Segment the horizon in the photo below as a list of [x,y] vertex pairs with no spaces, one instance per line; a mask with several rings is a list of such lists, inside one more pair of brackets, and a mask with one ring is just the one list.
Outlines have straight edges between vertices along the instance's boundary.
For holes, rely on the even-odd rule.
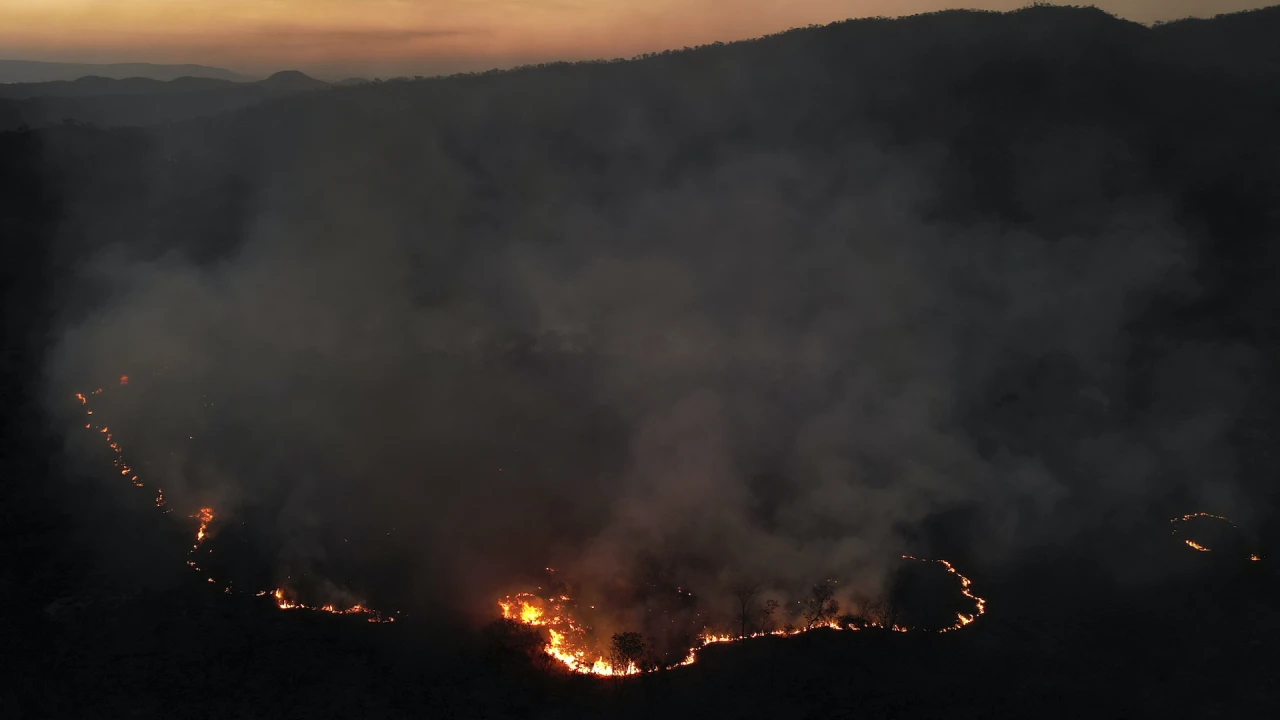
[[[1031,5],[1025,0],[979,0],[958,6],[944,0],[798,0],[787,4],[758,0],[742,0],[729,9],[711,0],[647,3],[619,0],[604,4],[562,0],[537,5],[510,0],[484,2],[373,0],[355,6],[339,0],[285,0],[267,6],[242,0],[187,3],[178,8],[158,0],[137,0],[109,7],[83,0],[14,0],[0,11],[0,53],[10,60],[80,64],[204,65],[259,79],[283,70],[297,70],[329,82],[354,77],[430,76],[508,68],[530,63],[618,58],[714,43],[746,40],[805,26],[874,17],[903,17],[944,10],[1012,11]],[[1275,4],[1274,0],[1101,0],[1090,5],[1122,19],[1145,24],[1260,9]]]

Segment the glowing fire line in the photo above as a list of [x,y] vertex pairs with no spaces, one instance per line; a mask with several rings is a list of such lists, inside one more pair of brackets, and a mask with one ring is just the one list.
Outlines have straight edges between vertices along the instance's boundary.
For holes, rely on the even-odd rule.
[[[704,632],[698,639],[699,645],[690,649],[687,655],[677,663],[648,670],[641,669],[629,661],[624,669],[615,667],[597,652],[591,652],[580,646],[585,640],[587,628],[575,621],[563,605],[572,599],[564,595],[547,600],[530,593],[520,593],[498,600],[498,606],[504,619],[547,630],[549,639],[543,651],[571,672],[602,677],[636,675],[687,666],[696,662],[699,650],[713,644],[730,643],[769,636],[788,637],[819,629],[842,631],[858,631],[860,626],[842,624],[834,620],[808,627],[755,632],[745,636]],[[958,613],[954,624],[941,629],[915,631],[945,633],[965,627],[986,612],[986,600],[972,593],[970,579],[957,571],[947,560],[927,560],[905,555],[904,560],[938,563],[959,580],[963,595],[975,602],[975,612],[969,615]],[[893,625],[889,630],[896,632],[911,632],[910,628]],[[881,627],[873,623],[868,627]]]
[[[1216,520],[1226,523],[1233,528],[1237,527],[1234,522],[1224,516],[1206,512],[1192,512],[1170,520],[1172,527],[1172,533],[1176,538],[1178,534],[1178,527],[1182,523],[1197,519],[1204,518]],[[1211,552],[1211,548],[1191,539],[1181,538],[1183,543],[1197,552],[1206,553]],[[1256,553],[1250,553],[1246,559],[1252,562],[1259,562],[1263,559]]]
[[[283,610],[308,610],[343,615],[357,614],[366,616],[368,623],[395,622],[395,616],[385,617],[377,611],[358,603],[350,607],[340,608],[334,605],[312,606],[286,599],[283,588],[278,588],[273,591],[259,591],[255,596],[271,595],[276,602],[277,607]],[[92,421],[93,411],[88,406],[88,399],[84,393],[75,393],[74,397],[80,402],[90,420],[84,427],[103,437],[108,447],[115,454],[112,463],[122,477],[126,477],[137,487],[144,487],[143,483],[130,465],[125,461],[122,449],[107,426],[96,427]],[[216,518],[212,507],[203,507],[189,517],[198,521],[194,542],[188,553],[187,565],[198,572],[203,572],[195,560],[195,554],[210,534],[210,527]],[[164,497],[163,489],[158,487],[154,505],[166,514],[171,512]],[[121,375],[118,383],[122,386],[129,386],[129,375]],[[89,394],[96,396],[104,393],[104,388],[98,388]],[[233,592],[229,584],[223,590],[227,593]],[[208,583],[217,583],[213,577],[207,577]]]

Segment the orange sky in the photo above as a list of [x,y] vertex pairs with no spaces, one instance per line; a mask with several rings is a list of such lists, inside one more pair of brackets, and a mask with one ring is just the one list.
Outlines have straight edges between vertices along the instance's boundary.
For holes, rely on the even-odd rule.
[[[629,56],[645,51],[750,37],[798,26],[853,17],[911,14],[955,6],[1009,10],[1029,3],[1023,0],[0,0],[0,57],[85,62],[195,62],[251,72],[296,68],[326,75],[427,74],[507,65],[534,60]],[[1280,0],[1096,0],[1099,7],[1142,22],[1262,7]]]

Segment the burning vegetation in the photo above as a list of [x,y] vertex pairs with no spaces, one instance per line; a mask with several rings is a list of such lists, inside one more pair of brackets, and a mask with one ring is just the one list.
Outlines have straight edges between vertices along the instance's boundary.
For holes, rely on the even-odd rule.
[[[1186,545],[1197,552],[1206,553],[1213,552],[1204,535],[1216,536],[1220,539],[1236,533],[1237,527],[1234,522],[1224,516],[1205,512],[1193,512],[1171,519],[1172,535]],[[1259,562],[1263,558],[1256,552],[1244,552],[1244,557],[1251,562]],[[1194,538],[1187,535],[1194,535]]]
[[[535,590],[502,597],[497,603],[503,623],[534,638],[530,651],[565,671],[602,677],[635,675],[694,664],[701,649],[714,644],[740,642],[768,636],[789,637],[820,629],[835,631],[948,632],[967,627],[986,612],[986,600],[973,592],[971,581],[946,560],[903,556],[904,563],[941,567],[959,586],[960,593],[971,609],[954,613],[949,624],[911,624],[904,620],[901,603],[897,599],[855,600],[843,615],[832,581],[815,585],[804,599],[786,602],[764,595],[760,584],[738,584],[731,589],[739,610],[730,630],[694,608],[694,593],[682,587],[660,589],[669,602],[658,611],[672,627],[656,640],[650,631],[601,631],[621,625],[590,604],[580,602],[570,584],[556,579]],[[395,622],[395,615],[384,615],[360,602],[307,604],[286,586],[253,592],[254,597],[270,597],[276,608],[360,616],[372,623]],[[112,454],[114,471],[139,489],[146,486],[133,465],[128,462],[110,426],[98,424],[89,400],[105,393],[104,387],[75,395],[87,419],[84,428],[102,439]],[[1171,520],[1173,536],[1202,554],[1212,552],[1203,527],[1207,522],[1234,529],[1234,523],[1220,515],[1196,511]],[[194,535],[186,563],[213,584],[219,583],[200,566],[218,518],[215,508],[203,505],[187,516],[194,524]],[[172,513],[173,507],[161,487],[155,490],[154,505],[163,513]],[[129,376],[121,375],[118,386],[129,386]],[[1261,561],[1258,553],[1247,553],[1248,561]],[[222,591],[233,593],[231,582]]]
[[[538,631],[542,645],[534,651],[546,655],[566,671],[603,677],[635,675],[690,665],[696,662],[699,650],[713,644],[739,642],[768,636],[789,637],[815,630],[852,631],[876,629],[898,632],[949,632],[969,625],[986,611],[986,600],[972,593],[970,579],[958,572],[950,562],[903,556],[903,561],[939,565],[959,582],[961,594],[974,604],[971,613],[956,613],[952,624],[941,627],[910,627],[903,621],[901,603],[896,597],[860,602],[853,613],[841,614],[833,582],[820,583],[812,587],[810,595],[794,604],[801,609],[798,617],[784,616],[784,605],[773,597],[757,603],[763,594],[759,584],[739,584],[732,589],[739,609],[738,632],[726,632],[705,625],[693,635],[686,651],[663,658],[640,632],[620,632],[610,635],[607,645],[588,620],[596,606],[583,607],[566,591],[569,586],[562,582],[553,583],[540,593],[522,592],[499,599],[498,605],[503,621]],[[700,611],[692,617],[706,620]],[[676,588],[690,597],[692,593]]]
[[[283,587],[268,591],[264,590],[254,593],[257,597],[270,595],[279,609],[286,610],[304,610],[343,615],[361,615],[370,623],[395,622],[395,615],[386,616],[358,602],[343,607],[335,604],[309,605],[301,602]],[[108,426],[94,424],[88,397],[82,393],[75,393],[74,397],[80,404],[90,421],[84,427],[102,437],[113,455],[112,464],[120,476],[125,477],[138,488],[146,487],[133,467],[126,461],[121,447]],[[188,552],[187,565],[197,572],[206,575],[207,583],[218,584],[216,579],[207,575],[197,559],[205,543],[211,536],[216,515],[213,507],[202,507],[188,516],[196,526],[193,543]],[[172,512],[162,488],[157,488],[154,504],[165,515]],[[128,386],[130,379],[128,375],[120,375],[119,386]],[[104,394],[104,387],[90,392],[91,397]],[[229,594],[234,591],[229,583],[224,586],[224,592]]]
[[[611,634],[607,639],[597,636],[594,616],[600,614],[592,604],[581,608],[565,583],[553,583],[547,591],[516,593],[497,602],[504,621],[537,633],[540,645],[536,651],[567,671],[603,677],[634,675],[693,664],[701,647],[769,636],[791,636],[819,629],[850,631],[878,628],[896,632],[921,631],[946,632],[967,626],[985,612],[985,600],[971,593],[971,581],[945,560],[924,560],[904,555],[904,561],[936,564],[959,581],[962,595],[974,604],[970,612],[955,614],[953,623],[943,627],[915,628],[903,624],[897,605],[887,601],[861,603],[854,614],[841,614],[831,583],[816,584],[810,597],[796,603],[790,615],[776,598],[757,604],[760,586],[735,588],[743,609],[736,633],[712,629],[714,624],[700,611],[692,611],[694,593],[682,587],[664,588],[654,592],[676,602],[658,614],[670,615],[669,623],[677,628],[669,632],[662,649],[644,633],[624,631]],[[360,602],[307,604],[286,587],[255,591],[254,597],[270,597],[276,608],[360,616],[373,623],[395,622],[395,615],[386,616]],[[88,420],[84,427],[102,438],[112,453],[112,463],[117,473],[138,487],[146,487],[108,425],[96,425],[90,398],[104,394],[104,387],[87,394],[74,394]],[[210,584],[219,584],[202,565],[219,516],[213,507],[203,506],[186,515],[195,526],[186,564],[206,578]],[[162,513],[171,513],[174,508],[161,487],[156,489],[154,504]],[[121,375],[119,386],[129,385],[128,375]],[[223,593],[234,593],[231,583],[224,584]]]

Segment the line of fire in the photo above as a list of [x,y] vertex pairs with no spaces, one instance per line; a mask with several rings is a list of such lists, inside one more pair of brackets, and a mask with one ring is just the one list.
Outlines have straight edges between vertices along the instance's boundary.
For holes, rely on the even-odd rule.
[[[898,598],[863,599],[843,609],[836,598],[836,581],[817,584],[805,598],[788,602],[767,596],[760,584],[743,584],[732,589],[743,613],[737,632],[714,628],[701,611],[693,615],[692,622],[701,626],[687,635],[686,648],[673,656],[656,656],[642,633],[625,631],[612,633],[597,632],[591,616],[599,614],[595,605],[583,605],[574,596],[572,583],[560,579],[553,568],[546,568],[547,580],[535,589],[509,594],[497,600],[498,621],[531,632],[540,646],[534,649],[562,671],[601,677],[629,676],[674,669],[696,663],[701,649],[711,645],[744,642],[766,637],[791,637],[814,631],[874,631],[896,633],[926,632],[945,633],[967,628],[987,611],[987,600],[973,592],[972,581],[948,561],[903,555],[900,562],[948,577],[966,610],[952,612],[950,621],[915,625],[907,620]],[[385,614],[360,602],[306,604],[287,586],[252,591],[254,597],[268,597],[280,610],[300,610],[359,617],[370,623],[394,623],[398,613]],[[100,387],[89,393],[75,393],[87,421],[84,428],[100,437],[112,453],[113,472],[139,488],[147,487],[137,468],[127,460],[115,432],[94,413],[92,400],[111,388]],[[1235,529],[1235,523],[1221,515],[1198,511],[1170,519],[1173,537],[1200,554],[1214,552],[1207,537],[1213,535],[1213,527]],[[213,507],[203,506],[186,516],[196,527],[186,564],[225,593],[238,592],[230,582],[221,583],[200,563],[219,516]],[[162,488],[155,487],[154,506],[166,515],[174,511]],[[1256,552],[1245,552],[1242,557],[1254,563],[1264,559]],[[675,596],[692,598],[694,593],[677,586]],[[129,387],[130,376],[121,374],[117,387]]]

